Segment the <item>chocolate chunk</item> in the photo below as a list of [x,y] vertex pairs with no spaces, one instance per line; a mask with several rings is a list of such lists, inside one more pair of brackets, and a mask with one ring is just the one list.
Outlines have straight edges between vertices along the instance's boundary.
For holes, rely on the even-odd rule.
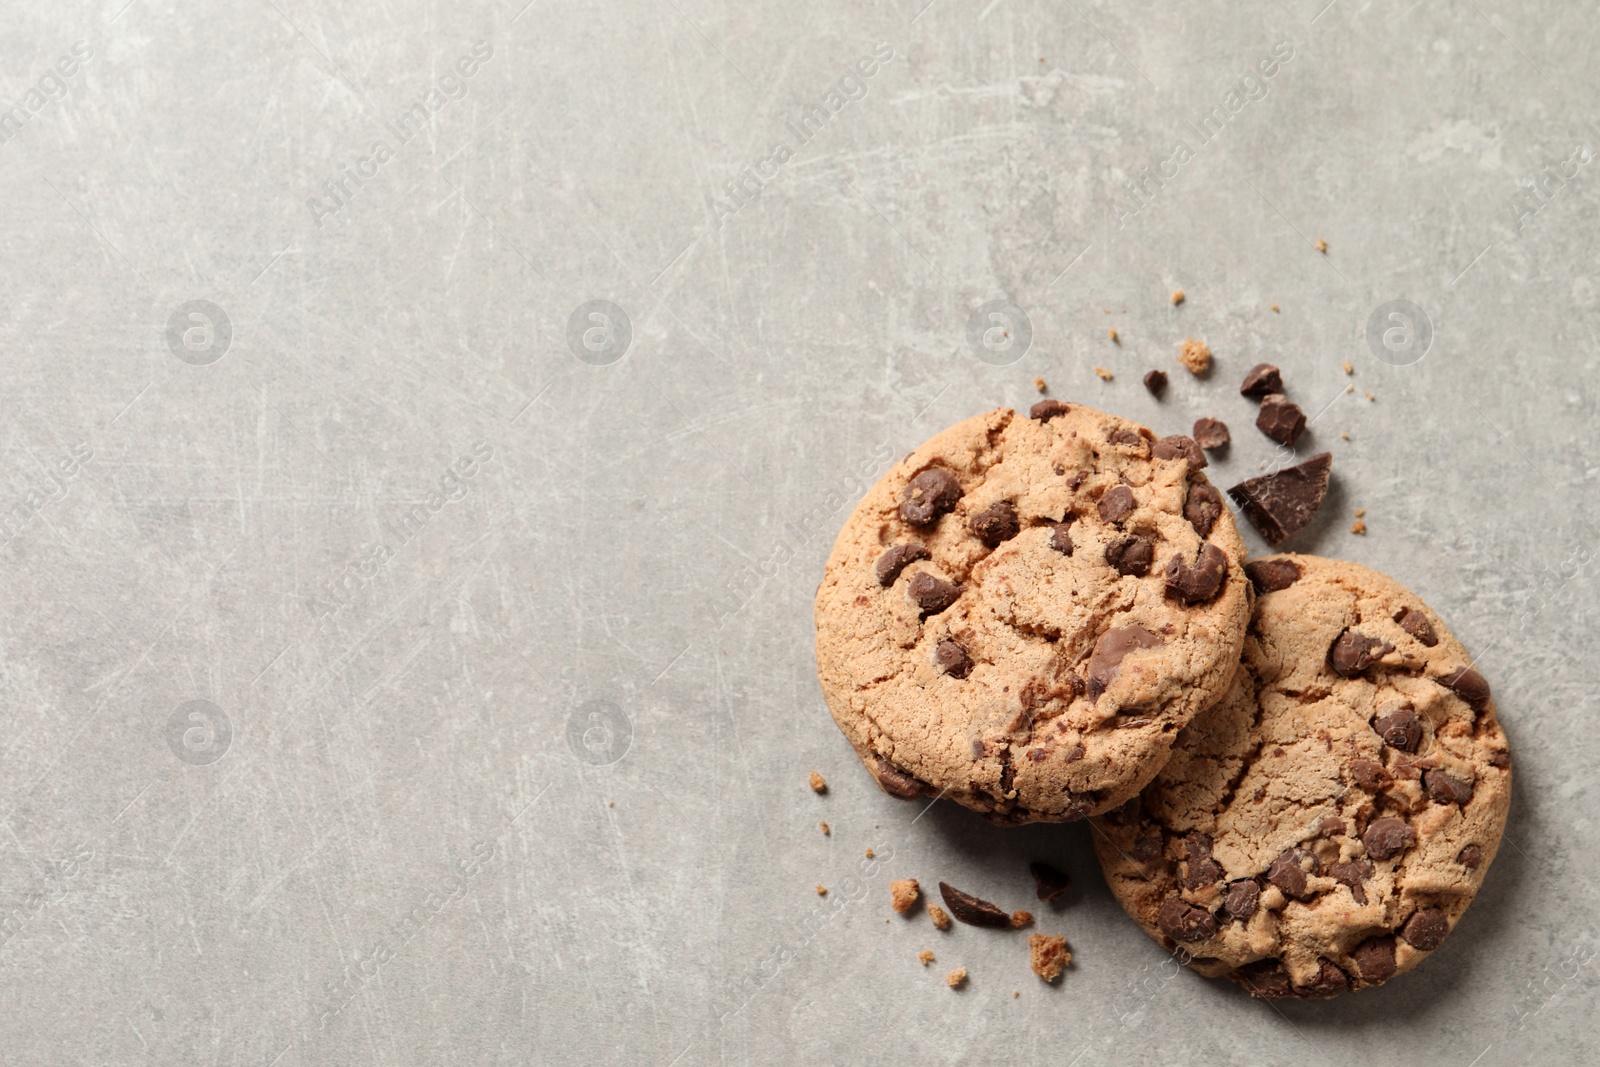
[[894,583],[905,566],[914,561],[930,559],[930,554],[925,546],[914,542],[894,545],[882,554],[875,565],[875,574],[880,585],[888,587]]
[[1245,565],[1246,575],[1259,595],[1282,590],[1292,586],[1301,575],[1301,566],[1292,560],[1284,559],[1270,559],[1250,562]]
[[1017,536],[1020,530],[1019,518],[1015,507],[1008,502],[1002,501],[993,504],[969,518],[968,528],[981,542],[991,549]]
[[1330,665],[1336,673],[1345,678],[1353,678],[1358,676],[1384,655],[1394,650],[1393,646],[1388,643],[1346,628],[1331,646],[1327,658]]
[[1226,555],[1214,544],[1207,542],[1200,546],[1195,564],[1191,567],[1178,554],[1172,557],[1165,571],[1165,590],[1167,595],[1189,605],[1208,602],[1216,597],[1225,582],[1228,570]]
[[1482,859],[1482,849],[1476,843],[1465,846],[1458,854],[1457,862],[1466,869],[1475,870],[1480,866]]
[[1255,913],[1259,905],[1260,887],[1254,879],[1242,879],[1229,883],[1224,900],[1224,910],[1230,919],[1241,922],[1247,922]]
[[1109,440],[1114,444],[1122,446],[1135,448],[1140,456],[1147,456],[1149,452],[1149,443],[1143,435],[1133,428],[1123,427],[1112,431],[1109,435]]
[[1317,831],[1319,835],[1324,837],[1340,835],[1344,834],[1346,829],[1344,821],[1338,817],[1330,814],[1322,817],[1317,824]]
[[1106,691],[1118,676],[1121,663],[1128,654],[1136,650],[1156,647],[1162,644],[1161,638],[1136,624],[1110,629],[1098,639],[1087,667],[1088,693],[1092,702]]
[[1060,898],[1069,888],[1069,878],[1067,874],[1047,863],[1035,861],[1030,863],[1029,867],[1036,884],[1036,897],[1043,902],[1053,902]]
[[1492,766],[1501,769],[1509,768],[1510,764],[1510,760],[1509,753],[1503,750],[1493,754],[1489,761]]
[[1198,482],[1190,485],[1187,491],[1183,511],[1184,517],[1202,538],[1208,537],[1225,507],[1220,492],[1213,486],[1204,482]]
[[1162,460],[1181,459],[1187,463],[1190,470],[1197,471],[1204,468],[1209,464],[1203,452],[1192,438],[1182,435],[1171,435],[1158,440],[1152,449],[1153,458]]
[[974,664],[964,647],[951,639],[940,641],[935,651],[935,661],[944,672],[954,678],[963,679],[969,674]]
[[1277,959],[1258,961],[1234,972],[1241,983],[1253,996],[1266,999],[1282,999],[1292,995],[1292,988],[1287,974]]
[[920,780],[901,770],[880,756],[876,758],[875,778],[884,792],[899,799],[912,800],[922,796],[925,786]]
[[1133,845],[1133,854],[1135,858],[1144,863],[1150,863],[1161,857],[1163,850],[1163,842],[1159,833],[1149,832],[1136,838]]
[[1416,842],[1416,834],[1412,827],[1401,819],[1394,817],[1382,817],[1373,821],[1361,837],[1370,856],[1380,861],[1389,859],[1403,852]]
[[1186,855],[1186,871],[1181,882],[1185,888],[1193,890],[1211,885],[1223,879],[1224,873],[1221,867],[1211,856],[1213,842],[1208,834],[1192,833],[1186,837],[1184,844]]
[[1269,363],[1260,363],[1251,368],[1247,373],[1241,385],[1240,392],[1243,396],[1259,399],[1271,394],[1283,392],[1283,385],[1279,368]]
[[1487,705],[1491,695],[1489,685],[1482,675],[1469,667],[1453,670],[1438,678],[1438,682],[1454,692],[1464,700],[1476,711],[1481,712]]
[[1296,466],[1247,480],[1229,489],[1229,493],[1270,546],[1276,546],[1309,524],[1326,497],[1331,466],[1331,453],[1321,453]]
[[1219,420],[1203,416],[1195,422],[1192,435],[1195,442],[1203,449],[1209,451],[1220,449],[1228,445],[1232,439],[1226,424]]
[[1353,898],[1357,904],[1363,905],[1368,903],[1363,884],[1374,872],[1372,864],[1364,859],[1355,861],[1330,864],[1328,871],[1330,876],[1350,889]]
[[1088,471],[1084,470],[1076,471],[1067,481],[1068,489],[1075,493],[1081,487],[1088,477]]
[[1069,522],[1053,524],[1049,542],[1050,548],[1067,556],[1072,556],[1074,547],[1069,532]]
[[1071,410],[1069,405],[1058,400],[1046,399],[1037,402],[1030,407],[1029,418],[1045,422],[1054,417],[1066,414]]
[[926,571],[918,571],[908,583],[907,592],[911,598],[919,607],[923,616],[935,615],[945,610],[958,599],[962,591],[959,585],[945,581]]
[[1474,790],[1474,783],[1436,769],[1426,771],[1423,776],[1424,787],[1429,797],[1437,803],[1464,806],[1471,800]]
[[1009,915],[993,904],[959,890],[941,881],[939,885],[941,896],[950,912],[958,921],[970,925],[995,928],[1009,928],[1011,924]]
[[1362,979],[1375,983],[1384,981],[1396,974],[1395,941],[1392,936],[1373,937],[1357,945],[1351,955]]
[[1098,503],[1097,510],[1102,521],[1113,524],[1120,524],[1123,519],[1135,509],[1135,503],[1131,489],[1124,485],[1118,485],[1105,493]]
[[1303,902],[1311,899],[1317,894],[1308,886],[1308,874],[1316,874],[1319,870],[1319,864],[1314,853],[1296,846],[1281,853],[1271,864],[1267,873],[1267,880],[1281,890],[1286,896]]
[[1164,392],[1168,382],[1168,377],[1166,373],[1158,369],[1152,369],[1146,373],[1143,379],[1143,384],[1152,396],[1159,398]]
[[1309,997],[1330,997],[1348,991],[1349,987],[1348,975],[1326,958],[1320,958],[1318,974],[1308,983],[1298,988],[1302,995]]
[[1399,930],[1399,936],[1415,948],[1425,951],[1431,951],[1439,947],[1449,932],[1449,923],[1443,911],[1438,908],[1424,908],[1414,913]]
[[950,511],[963,494],[960,485],[951,473],[941,468],[933,467],[924,470],[911,479],[903,491],[899,514],[902,520],[913,525],[926,525],[934,522],[942,515]]
[[1180,897],[1175,895],[1168,898],[1159,909],[1157,917],[1158,926],[1169,937],[1176,941],[1187,942],[1207,940],[1217,933],[1217,921],[1204,909],[1185,901]]
[[1154,555],[1153,545],[1148,539],[1137,535],[1131,535],[1112,542],[1106,547],[1106,563],[1121,574],[1142,577],[1148,574]]
[[1306,426],[1306,418],[1301,408],[1279,392],[1264,397],[1256,421],[1257,428],[1270,439],[1291,448]]
[[1352,761],[1349,768],[1351,780],[1360,788],[1375,792],[1390,781],[1390,776],[1381,763],[1364,759],[1357,759]]
[[1372,726],[1387,745],[1408,753],[1416,753],[1423,736],[1423,725],[1421,719],[1410,706],[1402,706],[1384,714],[1373,721]]
[[1405,608],[1394,615],[1394,620],[1408,633],[1426,647],[1437,646],[1438,638],[1427,617],[1419,611],[1409,608]]

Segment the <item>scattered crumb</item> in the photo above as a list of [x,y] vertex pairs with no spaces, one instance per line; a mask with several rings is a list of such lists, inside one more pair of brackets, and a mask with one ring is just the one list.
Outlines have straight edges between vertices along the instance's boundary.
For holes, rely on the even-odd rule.
[[1207,345],[1203,342],[1190,338],[1182,343],[1177,359],[1181,364],[1193,374],[1202,375],[1209,369],[1212,359],[1212,355]]
[[949,973],[946,978],[946,983],[950,988],[955,989],[964,985],[967,980],[967,972],[965,968],[957,968]]
[[1045,381],[1042,377],[1036,377],[1034,380],[1034,385],[1037,391],[1041,394],[1047,392],[1047,385]]
[[1014,989],[1013,995],[1014,999],[1020,998],[1020,991],[1015,991]]
[[1019,928],[1024,927],[1033,923],[1034,919],[1033,915],[1029,911],[1019,909],[1011,914],[1010,919],[1010,923],[1013,928]]
[[1067,950],[1065,937],[1039,934],[1029,936],[1030,964],[1034,973],[1047,982],[1053,982],[1071,961],[1071,953]]
[[891,904],[894,910],[901,914],[908,914],[915,906],[920,896],[920,889],[918,881],[914,878],[891,882],[889,887],[891,895]]
[[1275,313],[1279,313],[1280,309],[1278,305],[1274,304],[1270,304],[1270,309]]
[[825,793],[827,789],[827,784],[821,775],[815,771],[810,772],[809,781],[810,788],[819,795]]
[[1113,372],[1101,367],[1097,366],[1093,368],[1095,373],[1103,380],[1110,381],[1114,378]]
[[1354,385],[1347,385],[1345,391],[1348,394],[1354,392]]
[[1362,508],[1355,508],[1353,514],[1355,518],[1363,518],[1366,513],[1366,509]]
[[1172,292],[1171,297],[1171,303],[1176,306],[1182,304],[1185,300],[1185,295],[1182,289],[1177,289]]
[[1345,360],[1342,365],[1342,369],[1346,375],[1353,375],[1354,370],[1354,366],[1351,361]]
[[1350,440],[1350,436],[1348,432],[1342,432],[1340,435],[1341,439],[1348,441]]
[[875,857],[875,853],[873,849],[867,848],[864,853],[866,857],[870,859]]
[[615,808],[615,802],[608,799],[607,804],[608,808]]
[[935,961],[935,954],[930,950],[926,949],[919,953],[918,958],[921,963],[925,967]]
[[1109,307],[1102,307],[1102,312],[1109,314],[1111,310]]
[[1366,524],[1360,519],[1356,519],[1350,528],[1351,534],[1364,535],[1367,531]]
[[1106,336],[1111,338],[1111,343],[1115,345],[1119,345],[1123,342],[1117,340],[1117,331],[1113,329],[1106,331]]
[[817,895],[821,896],[825,896],[828,891],[823,885],[819,883],[816,886],[815,890]]
[[929,916],[936,928],[940,930],[949,930],[952,921],[949,916],[940,906],[930,903],[927,908]]
[[831,835],[831,830],[828,823],[822,820],[819,824],[821,830],[824,835]]
[[1376,398],[1374,394],[1370,391],[1364,391],[1365,397],[1370,401],[1375,402]]
[[1318,252],[1325,254],[1327,250],[1327,242],[1324,240],[1319,238],[1316,243],[1315,247]]

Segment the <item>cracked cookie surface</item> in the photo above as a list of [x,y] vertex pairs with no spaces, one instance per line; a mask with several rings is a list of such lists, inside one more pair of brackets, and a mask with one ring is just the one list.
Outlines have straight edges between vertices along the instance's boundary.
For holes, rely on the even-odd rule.
[[1391,579],[1359,565],[1299,555],[1280,555],[1246,565],[1258,594],[1235,685],[1224,699],[1185,729],[1167,766],[1139,798],[1094,821],[1095,845],[1113,894],[1150,935],[1206,976],[1228,977],[1258,997],[1326,997],[1383,982],[1414,967],[1443,941],[1474,897],[1497,850],[1512,790],[1509,751],[1486,683],[1459,642],[1415,595]]
[[1080,405],[1046,399],[1025,416],[1004,408],[968,419],[934,436],[889,471],[866,495],[844,525],[832,550],[815,602],[819,680],[836,722],[885,791],[905,799],[945,796],[1005,823],[1070,820],[1113,807],[1135,795],[1161,767],[1178,732],[1197,712],[1223,696],[1236,668],[1249,610],[1243,544],[1219,493],[1204,477],[1204,453],[1187,437],[1158,438],[1142,426]]

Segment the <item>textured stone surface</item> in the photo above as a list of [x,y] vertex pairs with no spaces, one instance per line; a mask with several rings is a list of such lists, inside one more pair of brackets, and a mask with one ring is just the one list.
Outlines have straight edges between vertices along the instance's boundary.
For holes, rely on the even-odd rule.
[[[0,365],[3,369],[0,865],[0,1045],[8,1062],[271,1064],[1015,1062],[1588,1062],[1596,981],[1595,589],[1597,173],[1572,150],[1594,142],[1589,14],[1549,2],[1483,5],[931,3],[463,3],[84,4],[11,4],[0,41],[6,100],[23,106],[0,142]],[[1310,422],[1297,451],[1336,457],[1326,516],[1284,548],[1354,559],[1396,576],[1440,613],[1489,677],[1517,762],[1513,817],[1480,896],[1422,973],[1342,1001],[1267,1006],[1173,969],[1103,888],[1084,826],[996,830],[964,810],[894,801],[869,781],[823,707],[812,656],[811,602],[836,528],[874,478],[939,426],[1051,392],[1178,434],[1203,415],[1250,428],[1243,372],[1272,361]],[[1050,988],[1031,977],[1023,933],[934,927],[888,909],[890,880],[948,881],[1010,910],[1031,902],[1034,858],[1073,874],[1061,911],[1039,909],[1038,933],[1067,933],[1075,966]],[[1226,487],[1286,458],[1250,429],[1206,473]],[[1403,298],[1429,315],[1429,351],[1411,363],[1404,322],[1378,317],[1379,360],[1366,340],[1375,309]],[[1198,380],[1174,362],[1185,336],[1206,341],[1217,365]],[[200,299],[225,310],[223,332],[175,312]],[[884,41],[894,58],[824,101]],[[482,41],[494,49],[465,82],[444,79]],[[815,104],[826,118],[804,144],[787,126]],[[1138,383],[1155,366],[1171,377],[1159,403]],[[761,192],[735,210],[727,182]]]

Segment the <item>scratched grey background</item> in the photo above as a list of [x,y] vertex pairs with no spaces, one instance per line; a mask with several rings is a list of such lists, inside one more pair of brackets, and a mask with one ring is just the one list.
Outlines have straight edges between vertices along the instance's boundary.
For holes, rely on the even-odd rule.
[[[1587,1063],[1596,1061],[1595,633],[1597,191],[1593,11],[1547,0],[1130,3],[1003,0],[389,3],[7,3],[0,45],[0,268],[0,525],[0,1057],[6,1064],[823,1063]],[[995,405],[1031,404],[1034,384],[1177,432],[1205,413],[1231,422],[1236,442],[1213,473],[1226,486],[1275,460],[1235,385],[1257,359],[1274,360],[1315,422],[1300,451],[1333,450],[1337,485],[1321,521],[1292,547],[1355,559],[1399,576],[1449,619],[1493,682],[1518,767],[1509,837],[1478,901],[1436,959],[1390,986],[1333,1002],[1266,1005],[1172,968],[1108,897],[1081,826],[997,831],[960,810],[894,801],[873,788],[828,718],[814,679],[810,601],[832,536],[868,480],[937,428]],[[887,881],[945,879],[1013,908],[1029,903],[1031,858],[1066,866],[1076,888],[1039,926],[1068,934],[1077,961],[1055,988],[1028,973],[1024,938],[891,916]],[[1218,371],[1198,382],[1171,362],[1186,335],[1210,342]],[[1174,375],[1161,404],[1137,384],[1152,365]],[[1421,309],[1400,320],[1368,321],[1392,299]],[[972,314],[991,300],[1021,309],[1002,321]],[[820,115],[803,143],[788,123]]]

